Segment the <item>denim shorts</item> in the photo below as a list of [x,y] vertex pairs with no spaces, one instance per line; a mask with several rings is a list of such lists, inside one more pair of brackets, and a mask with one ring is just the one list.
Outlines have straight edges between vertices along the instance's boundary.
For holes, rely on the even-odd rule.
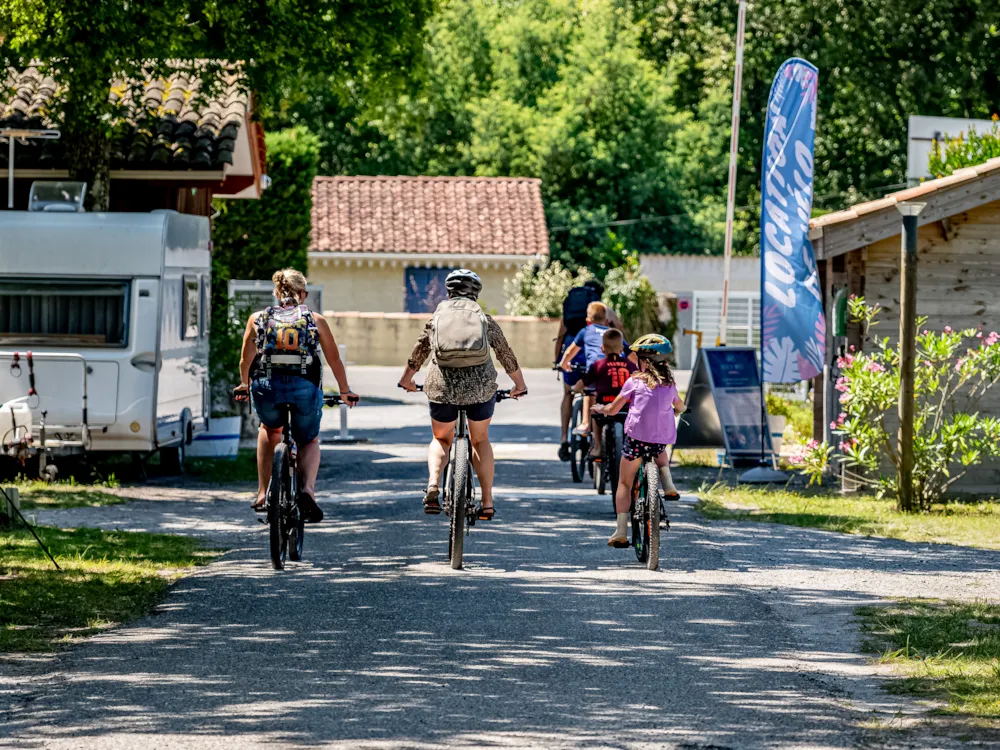
[[250,390],[253,408],[262,423],[270,429],[282,429],[284,419],[282,405],[287,404],[291,407],[292,435],[298,444],[303,445],[313,441],[319,435],[323,404],[323,394],[321,389],[307,379],[298,375],[272,375],[272,377],[255,379],[251,384]]
[[[571,388],[584,378],[586,367],[586,357],[582,348],[570,362],[575,366],[570,372],[562,371],[562,378],[565,384]],[[567,335],[564,339],[562,349],[563,353],[573,341],[575,337]]]

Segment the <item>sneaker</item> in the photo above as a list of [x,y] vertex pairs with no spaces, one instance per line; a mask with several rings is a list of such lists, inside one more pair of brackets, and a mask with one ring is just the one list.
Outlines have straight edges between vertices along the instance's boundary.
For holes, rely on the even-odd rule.
[[590,429],[585,426],[581,425],[573,429],[573,434],[583,437],[588,437],[590,434]]
[[559,460],[566,462],[570,460],[572,455],[571,450],[571,444],[568,442],[563,442],[560,446],[558,453]]

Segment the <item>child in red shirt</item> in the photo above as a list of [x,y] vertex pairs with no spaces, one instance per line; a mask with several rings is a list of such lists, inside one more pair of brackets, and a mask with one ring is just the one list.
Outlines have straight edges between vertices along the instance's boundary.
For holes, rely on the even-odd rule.
[[[603,333],[602,347],[605,357],[593,362],[584,377],[584,384],[594,390],[596,404],[609,404],[613,402],[627,381],[637,368],[635,364],[623,356],[624,340],[622,333],[616,329],[608,329]],[[593,441],[591,454],[595,460],[600,460],[601,452],[601,430],[594,424],[591,430]]]

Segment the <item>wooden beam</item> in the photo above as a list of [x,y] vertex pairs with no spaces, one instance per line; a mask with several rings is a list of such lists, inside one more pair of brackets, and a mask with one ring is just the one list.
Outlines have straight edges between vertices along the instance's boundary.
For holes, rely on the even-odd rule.
[[[865,293],[865,275],[864,258],[865,248],[849,252],[846,257],[847,277],[847,286],[849,294],[856,297],[863,297]],[[849,349],[853,346],[856,351],[861,351],[863,346],[863,333],[861,325],[848,318],[847,331],[847,342]]]
[[950,217],[944,217],[939,222],[941,227],[943,238],[948,242],[955,238],[956,234],[956,229]]

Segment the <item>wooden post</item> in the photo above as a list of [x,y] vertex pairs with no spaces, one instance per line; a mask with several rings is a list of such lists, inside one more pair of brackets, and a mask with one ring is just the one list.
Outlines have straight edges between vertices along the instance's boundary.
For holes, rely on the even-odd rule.
[[917,332],[916,311],[918,226],[918,216],[926,204],[905,202],[896,206],[902,216],[902,234],[899,344],[900,348],[900,379],[898,409],[899,426],[897,436],[897,452],[899,459],[897,470],[898,504],[901,511],[912,511],[916,509],[913,492],[913,455],[915,340]]

